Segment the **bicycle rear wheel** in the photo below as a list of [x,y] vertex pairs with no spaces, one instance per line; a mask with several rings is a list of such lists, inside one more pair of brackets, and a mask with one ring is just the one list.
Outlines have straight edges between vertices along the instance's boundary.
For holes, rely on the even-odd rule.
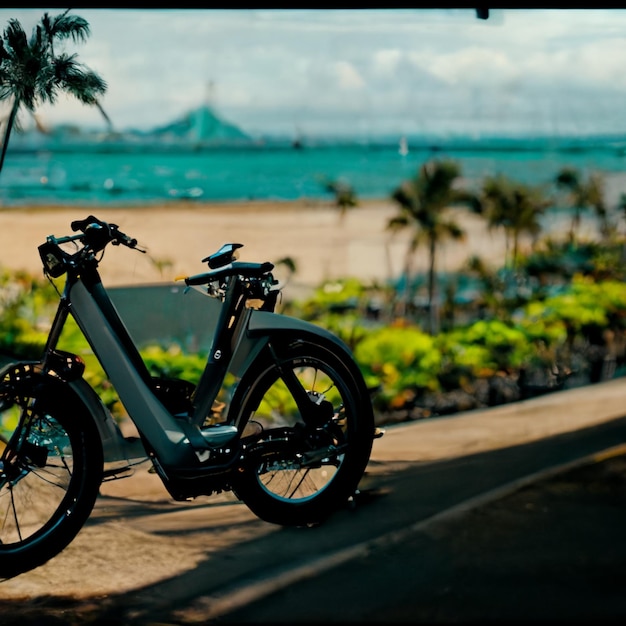
[[233,488],[237,496],[261,519],[282,525],[303,525],[319,523],[343,505],[354,493],[369,461],[374,433],[374,419],[369,395],[357,370],[335,346],[296,341],[281,351],[278,360],[270,357],[262,360],[241,381],[231,408],[246,441],[246,433],[259,432],[247,449],[244,470],[237,475]]
[[68,389],[60,384],[51,385],[32,379],[17,383],[5,379],[0,385],[0,577],[9,578],[38,567],[62,551],[72,540],[80,530],[92,511],[103,476],[103,461],[102,448],[94,422]]

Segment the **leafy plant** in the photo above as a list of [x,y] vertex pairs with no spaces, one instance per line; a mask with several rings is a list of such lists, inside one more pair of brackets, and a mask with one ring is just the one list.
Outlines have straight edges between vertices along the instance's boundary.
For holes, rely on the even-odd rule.
[[48,322],[54,310],[54,302],[58,296],[51,285],[43,279],[38,279],[26,272],[20,271],[16,272],[0,271],[0,349],[15,356],[24,358],[35,359],[40,357],[47,337]]
[[467,327],[455,329],[439,337],[436,344],[445,356],[445,363],[466,369],[473,377],[484,377],[492,375],[499,371],[505,371],[520,368],[527,360],[531,356],[532,348],[529,344],[527,336],[523,329],[515,325],[498,320],[480,320]]
[[440,351],[436,347],[434,338],[415,327],[383,327],[373,330],[357,344],[354,351],[355,357],[362,368],[368,385],[373,387],[381,386],[376,402],[399,407],[425,389],[436,391],[440,388],[438,378],[442,360]]

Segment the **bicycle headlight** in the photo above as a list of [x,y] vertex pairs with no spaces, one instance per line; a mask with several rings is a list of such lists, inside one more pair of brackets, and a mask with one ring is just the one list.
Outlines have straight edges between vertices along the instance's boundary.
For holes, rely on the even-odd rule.
[[52,277],[55,278],[59,277],[67,271],[69,264],[70,255],[53,242],[46,242],[38,247],[39,254],[43,264],[45,272]]

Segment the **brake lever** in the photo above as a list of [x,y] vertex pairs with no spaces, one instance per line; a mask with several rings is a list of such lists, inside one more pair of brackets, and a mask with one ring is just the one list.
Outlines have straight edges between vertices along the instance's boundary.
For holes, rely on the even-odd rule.
[[147,253],[147,249],[139,247],[136,240],[131,239],[127,242],[122,242],[116,239],[111,242],[114,246],[126,245],[125,246],[133,250],[135,250],[141,253]]
[[116,246],[123,245],[131,249],[136,250],[142,253],[146,253],[148,250],[138,247],[138,243],[136,239],[131,237],[120,231],[116,224],[109,224],[109,227],[111,235],[111,241],[112,245]]

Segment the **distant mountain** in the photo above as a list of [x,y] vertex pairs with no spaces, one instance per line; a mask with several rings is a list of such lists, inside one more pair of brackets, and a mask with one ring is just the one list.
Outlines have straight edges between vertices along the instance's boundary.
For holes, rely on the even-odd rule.
[[168,123],[146,130],[133,129],[119,130],[112,128],[96,130],[84,128],[76,124],[61,124],[47,128],[34,126],[12,134],[8,150],[30,152],[41,150],[60,152],[78,150],[89,152],[148,151],[182,152],[216,148],[306,148],[343,145],[357,145],[373,149],[388,149],[391,145],[403,155],[422,150],[430,152],[521,151],[537,151],[579,152],[594,150],[614,150],[626,156],[626,135],[574,136],[488,136],[474,137],[459,135],[413,135],[387,134],[360,136],[315,135],[304,139],[268,134],[254,138],[235,125],[223,119],[209,106],[205,104],[190,110]]
[[133,129],[124,131],[108,130],[89,130],[74,124],[63,124],[48,128],[45,133],[35,127],[13,134],[9,145],[9,151],[55,150],[53,151],[82,150],[111,151],[122,150],[194,150],[206,147],[250,145],[254,142],[248,135],[235,125],[222,119],[208,105],[202,105],[186,113],[168,124],[148,130]]
[[207,105],[203,105],[188,112],[178,119],[164,126],[153,128],[148,134],[155,138],[163,138],[201,144],[234,140],[236,141],[243,140],[247,141],[251,138],[238,127],[222,119]]

